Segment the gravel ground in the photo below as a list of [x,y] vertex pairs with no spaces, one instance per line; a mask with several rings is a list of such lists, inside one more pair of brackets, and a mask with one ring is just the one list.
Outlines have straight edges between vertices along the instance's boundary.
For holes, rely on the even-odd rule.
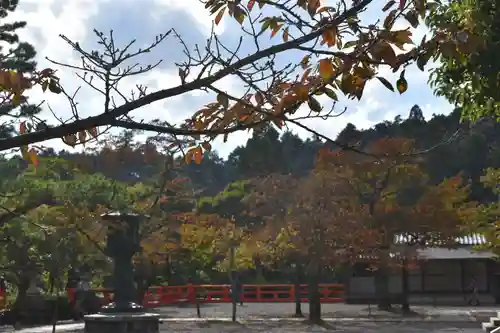
[[[486,321],[495,314],[497,309],[492,307],[488,308],[482,307],[473,308],[459,307],[429,307],[421,306],[412,308],[419,314],[414,317],[403,318],[399,315],[385,312],[379,312],[374,309],[369,310],[366,305],[322,304],[323,317],[331,326],[335,327],[335,332],[376,332],[380,333],[445,332],[477,333],[481,332],[481,322]],[[166,320],[161,326],[161,333],[175,332],[180,333],[221,333],[232,332],[236,333],[257,332],[277,333],[322,332],[330,330],[317,326],[308,326],[298,321],[293,321],[291,317],[295,308],[294,304],[284,303],[251,303],[237,307],[237,317],[241,324],[209,322],[205,319],[229,319],[231,315],[231,304],[206,304],[202,306],[201,311],[203,322],[196,322],[196,308],[189,305],[181,307],[164,307],[156,310]],[[83,323],[65,322],[57,326],[57,332],[83,332]],[[51,326],[40,327],[17,330],[16,333],[49,333],[53,331]],[[0,333],[14,332],[13,328],[8,326],[0,327]],[[308,312],[308,305],[303,303],[302,310],[305,316]]]
[[[162,324],[160,328],[161,333],[269,333],[317,333],[321,332],[354,333],[462,333],[478,333],[482,332],[481,328],[476,325],[471,325],[471,323],[456,325],[433,323],[420,323],[416,324],[394,323],[363,323],[333,324],[329,327],[311,326],[299,323],[211,323],[176,322],[174,323]],[[26,329],[15,331],[17,333],[50,333],[53,328],[46,326],[33,329]],[[55,332],[76,333],[83,333],[83,328],[67,330],[62,327]],[[3,332],[15,332],[12,330]]]

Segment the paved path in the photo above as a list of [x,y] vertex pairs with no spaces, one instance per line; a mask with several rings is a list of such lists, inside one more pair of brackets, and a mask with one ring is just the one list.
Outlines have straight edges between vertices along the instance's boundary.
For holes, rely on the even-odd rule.
[[[269,333],[318,333],[322,332],[353,333],[461,333],[478,333],[482,332],[481,328],[469,325],[456,325],[433,323],[406,324],[398,323],[366,323],[333,324],[328,328],[317,326],[312,326],[299,323],[275,323],[271,322],[263,323],[206,323],[184,322],[178,322],[174,323],[163,323],[160,328],[161,333]],[[50,333],[53,328],[49,326],[32,329],[24,329],[15,332],[17,333]],[[59,328],[56,332],[75,333],[83,332],[82,326],[78,327],[74,323],[71,327]],[[12,330],[3,332],[14,332]]]
[[[430,319],[439,319],[443,321],[470,321],[481,320],[494,316],[500,308],[490,307],[446,307],[416,306],[411,308],[421,316]],[[295,313],[295,305],[288,303],[250,303],[237,307],[237,316],[240,318],[250,319],[261,318],[289,318]],[[377,311],[375,307],[369,308],[365,305],[327,304],[322,304],[322,315],[326,318],[358,318],[362,317],[379,318],[401,318],[400,314],[394,314]],[[232,305],[224,302],[216,304],[206,304],[201,307],[201,316],[205,318],[213,318],[230,317]],[[196,317],[196,307],[188,305],[184,307],[166,307],[158,309],[162,317],[181,318]],[[308,304],[302,304],[302,311],[306,316],[308,312]]]
[[[402,317],[401,315],[371,310],[365,305],[323,304],[322,309],[323,318],[330,324],[337,328],[336,332],[374,332],[382,333],[423,332],[477,333],[481,332],[481,322],[486,321],[496,313],[497,309],[492,307],[488,308],[482,307],[473,308],[459,307],[435,307],[416,306],[412,308],[419,314],[411,317]],[[162,332],[196,333],[207,332],[222,333],[231,332],[235,333],[258,332],[278,333],[321,332],[326,330],[321,327],[311,327],[291,318],[295,308],[294,304],[262,303],[251,303],[237,307],[237,317],[241,324],[237,325],[227,322],[231,315],[231,304],[207,304],[202,306],[201,310],[202,320],[196,319],[196,308],[190,305],[181,307],[167,307],[156,309],[161,315],[164,320],[162,327]],[[83,323],[61,324],[57,326],[57,332],[83,332]],[[42,327],[30,328],[16,331],[20,333],[50,333],[52,329],[51,325]],[[0,328],[0,332],[13,332],[12,327],[5,326]],[[308,312],[308,305],[303,303],[302,310],[305,316]],[[225,323],[206,322],[209,319],[225,320]]]

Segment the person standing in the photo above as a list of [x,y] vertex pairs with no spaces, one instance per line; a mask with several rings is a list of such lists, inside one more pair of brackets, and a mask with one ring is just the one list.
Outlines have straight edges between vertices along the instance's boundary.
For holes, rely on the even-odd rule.
[[478,306],[480,305],[479,296],[479,292],[476,278],[474,277],[473,277],[470,284],[468,289],[470,292],[469,298],[468,301],[468,305],[473,305]]

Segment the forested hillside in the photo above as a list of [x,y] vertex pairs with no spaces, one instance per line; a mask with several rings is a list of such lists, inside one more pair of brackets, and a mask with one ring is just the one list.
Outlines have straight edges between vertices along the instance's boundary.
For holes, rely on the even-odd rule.
[[[471,199],[485,202],[493,199],[492,194],[484,189],[478,180],[487,167],[500,168],[500,146],[499,125],[493,121],[484,120],[473,124],[461,122],[458,110],[450,115],[436,115],[425,121],[419,106],[407,111],[407,116],[398,117],[392,121],[384,121],[367,130],[359,130],[352,124],[348,124],[338,136],[337,140],[342,143],[357,144],[362,148],[371,142],[388,137],[404,137],[414,140],[415,144],[422,152],[425,168],[432,182],[436,183],[460,173],[469,180],[472,187]],[[254,133],[247,143],[235,149],[226,160],[219,157],[216,152],[205,153],[202,165],[192,164],[184,164],[179,171],[184,176],[190,179],[192,186],[204,196],[212,196],[223,190],[230,183],[273,173],[292,174],[298,177],[306,175],[312,168],[319,149],[328,145],[318,139],[310,139],[304,140],[290,132],[279,131],[272,127],[268,127],[262,131]],[[45,152],[44,156],[58,156],[73,161],[81,168],[98,172],[117,180],[127,181],[153,178],[161,172],[165,161],[165,156],[160,153],[161,149],[157,149],[149,145],[134,144],[118,140],[116,144],[117,149],[105,148],[83,155],[67,151],[57,152],[51,151]],[[332,151],[340,148],[330,145]]]

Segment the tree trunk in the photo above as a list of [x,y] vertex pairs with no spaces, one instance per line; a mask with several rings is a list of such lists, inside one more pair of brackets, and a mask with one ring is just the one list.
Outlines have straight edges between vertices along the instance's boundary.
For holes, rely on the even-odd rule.
[[294,288],[295,292],[294,294],[295,308],[295,312],[294,316],[297,317],[303,317],[303,314],[301,308],[301,294],[300,292],[301,288],[301,284],[303,281],[303,271],[302,266],[300,263],[296,263],[295,268],[295,275]]
[[18,311],[21,310],[26,307],[27,295],[27,290],[29,289],[30,285],[30,279],[26,277],[21,277],[19,282],[17,285],[17,292],[16,299],[12,307]]
[[409,297],[409,278],[408,267],[408,263],[406,258],[405,257],[402,261],[402,269],[401,273],[402,283],[402,298],[401,302],[402,310],[405,314],[410,312]]
[[312,323],[317,323],[321,322],[321,305],[319,289],[319,284],[318,280],[319,276],[319,264],[314,259],[309,263],[308,286],[309,310],[309,321]]

